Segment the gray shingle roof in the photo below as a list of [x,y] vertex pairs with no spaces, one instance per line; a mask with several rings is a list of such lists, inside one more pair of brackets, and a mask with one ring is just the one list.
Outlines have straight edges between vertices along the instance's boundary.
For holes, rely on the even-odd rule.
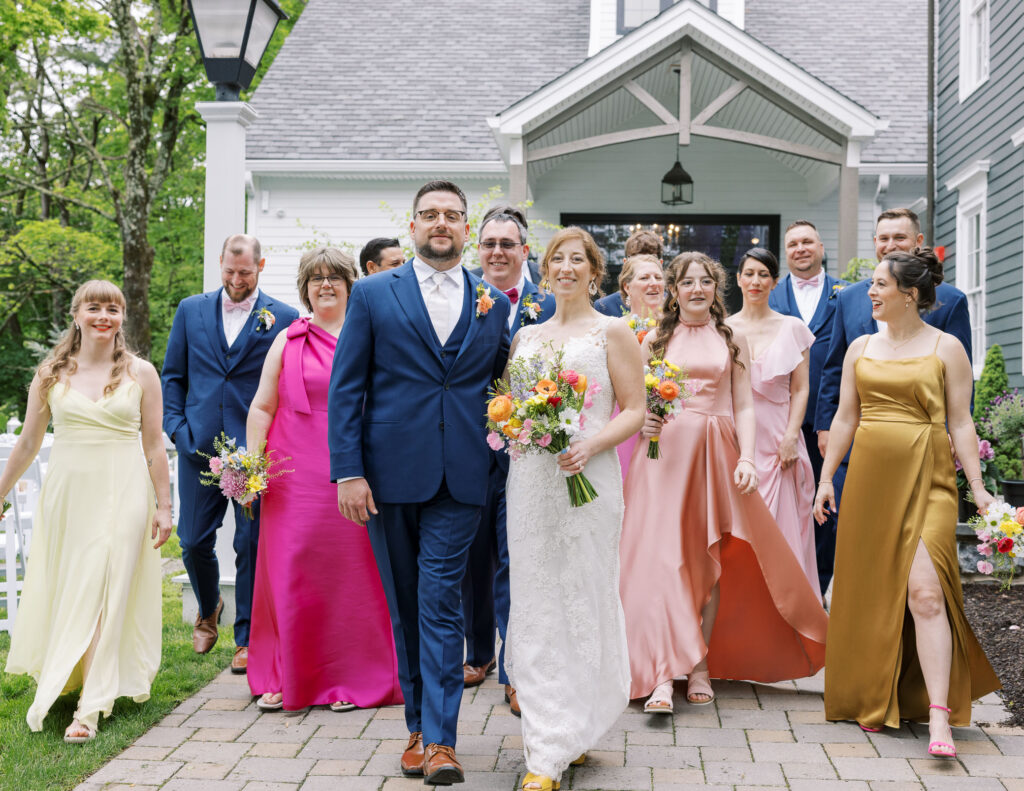
[[[247,156],[252,159],[319,159],[498,160],[500,156],[486,119],[586,59],[589,33],[589,0],[519,0],[515,3],[492,3],[475,0],[352,2],[345,0],[310,0],[251,101],[260,115],[248,132]],[[864,161],[924,161],[925,149],[926,89],[926,0],[844,0],[746,0],[746,31],[878,116],[890,119],[890,128],[864,150]]]

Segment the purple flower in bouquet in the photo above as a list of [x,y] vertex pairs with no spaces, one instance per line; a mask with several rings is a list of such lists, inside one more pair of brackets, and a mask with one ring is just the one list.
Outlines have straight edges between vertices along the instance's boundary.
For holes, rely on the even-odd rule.
[[223,470],[219,485],[221,490],[226,497],[239,500],[246,492],[247,475],[241,470],[228,468]]

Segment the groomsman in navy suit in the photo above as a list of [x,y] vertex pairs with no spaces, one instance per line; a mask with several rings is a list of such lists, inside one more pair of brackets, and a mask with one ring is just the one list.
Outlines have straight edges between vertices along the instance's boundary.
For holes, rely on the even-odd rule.
[[[871,316],[871,303],[867,293],[871,283],[869,278],[847,287],[838,294],[833,332],[822,372],[815,419],[819,451],[824,456],[828,441],[830,425],[838,407],[843,361],[849,346],[858,336],[877,333],[878,324]],[[883,211],[878,217],[874,239],[876,256],[879,261],[893,251],[910,252],[924,243],[917,214],[905,207]],[[965,295],[947,282],[936,288],[936,307],[922,316],[925,322],[957,337],[965,348],[968,359],[972,358],[970,319]],[[833,475],[836,504],[838,509],[847,468],[848,455]]]
[[[769,307],[781,313],[801,318],[815,336],[810,352],[809,367],[810,390],[802,429],[816,482],[820,477],[822,462],[814,431],[815,412],[818,395],[818,385],[831,338],[838,295],[847,283],[829,275],[823,270],[824,247],[816,228],[809,220],[799,220],[787,226],[784,245],[789,273],[779,281],[769,297]],[[835,547],[835,517],[831,516],[823,525],[815,525],[816,555],[821,592],[825,592],[832,575]]]
[[[241,234],[228,237],[223,246],[220,261],[222,288],[186,298],[178,306],[170,332],[162,372],[164,408],[163,427],[179,453],[179,490],[181,511],[177,525],[183,561],[199,606],[193,634],[193,649],[200,654],[210,651],[218,639],[217,625],[223,605],[219,590],[219,567],[215,552],[216,532],[222,522],[228,502],[217,487],[200,485],[200,472],[208,469],[208,460],[199,453],[213,454],[213,440],[224,431],[228,437],[244,440],[248,410],[257,388],[263,364],[274,337],[298,317],[296,310],[258,290],[258,277],[265,264],[257,238]],[[231,665],[232,672],[245,673],[258,535],[258,505],[254,507],[255,519],[247,519],[241,507],[234,503],[235,529],[233,545],[236,555],[234,638],[237,646]]]
[[488,387],[503,373],[509,350],[509,298],[459,266],[468,229],[466,196],[454,183],[436,180],[423,186],[414,198],[411,230],[416,256],[401,267],[357,281],[352,290],[332,369],[328,409],[331,477],[338,482],[339,508],[348,519],[368,524],[368,533],[382,579],[393,626],[409,741],[399,763],[403,773],[436,785],[465,780],[455,753],[458,714],[463,691],[464,636],[460,597],[468,556],[487,496],[490,452],[486,443],[485,418]]
[[[463,671],[464,686],[478,686],[496,666],[513,714],[520,714],[514,688],[510,686],[504,663],[505,640],[509,613],[509,561],[506,534],[505,485],[509,462],[507,454],[501,451],[491,451],[488,492],[476,538],[471,546],[467,571],[462,583],[462,602],[467,650]],[[542,292],[526,276],[523,268],[528,256],[527,231],[522,216],[517,210],[502,206],[502,210],[486,215],[479,229],[478,251],[481,268],[472,272],[505,294],[513,306],[507,318],[511,337],[523,326],[542,323],[554,314],[556,300],[552,294]],[[502,642],[500,656],[494,656],[496,626]]]

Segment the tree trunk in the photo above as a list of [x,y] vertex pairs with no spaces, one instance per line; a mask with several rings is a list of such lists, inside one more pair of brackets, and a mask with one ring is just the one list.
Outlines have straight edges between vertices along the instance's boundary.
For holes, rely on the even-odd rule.
[[135,221],[122,223],[123,257],[123,283],[126,302],[125,333],[129,349],[148,360],[151,354],[151,336],[149,302],[149,288],[155,255],[155,251],[148,241],[148,225],[146,212],[142,212]]

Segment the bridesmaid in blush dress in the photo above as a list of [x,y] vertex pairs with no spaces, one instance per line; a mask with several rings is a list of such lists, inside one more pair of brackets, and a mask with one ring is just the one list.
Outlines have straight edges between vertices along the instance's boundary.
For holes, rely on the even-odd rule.
[[646,437],[660,435],[661,459],[647,459],[645,443],[637,443],[624,489],[625,509],[621,547],[622,569],[620,591],[625,612],[632,681],[631,697],[648,696],[645,712],[672,713],[673,678],[687,674],[687,700],[693,704],[709,704],[714,698],[708,676],[770,682],[813,675],[823,664],[827,618],[819,598],[759,494],[753,459],[755,431],[746,341],[725,325],[722,295],[726,279],[722,266],[700,253],[682,253],[665,271],[670,299],[657,333],[645,339],[645,351],[684,367],[699,389],[679,415],[667,423],[648,413],[642,434]]
[[764,248],[751,248],[741,262],[736,278],[743,295],[743,309],[726,320],[729,325],[748,340],[751,356],[750,374],[757,429],[757,438],[754,459],[759,481],[759,492],[790,545],[812,585],[818,584],[812,512],[815,486],[813,472],[801,428],[809,393],[809,350],[815,336],[800,319],[775,312],[769,307],[768,297],[779,277],[779,266],[774,254]]
[[328,468],[327,417],[328,381],[349,292],[357,273],[351,256],[334,248],[319,248],[302,255],[298,276],[299,296],[313,318],[301,318],[277,336],[269,352],[247,422],[246,447],[255,449],[263,440],[286,473],[272,479],[262,501],[247,680],[261,710],[298,709],[324,703],[337,711],[402,703],[393,636],[383,588],[365,528],[340,516]]

